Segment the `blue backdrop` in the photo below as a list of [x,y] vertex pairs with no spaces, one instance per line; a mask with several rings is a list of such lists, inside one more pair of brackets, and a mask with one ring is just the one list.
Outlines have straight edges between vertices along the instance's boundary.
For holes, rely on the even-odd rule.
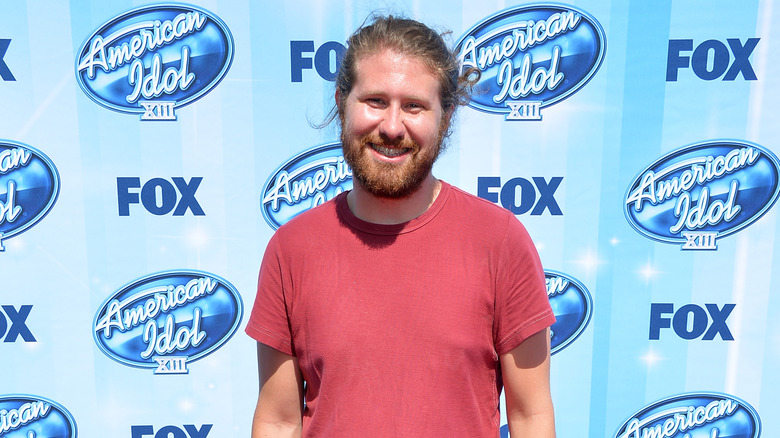
[[499,1],[248,1],[192,0],[188,4],[122,0],[6,1],[0,8],[0,437],[248,437],[257,391],[255,344],[242,332],[254,298],[257,272],[266,242],[280,223],[352,186],[339,151],[337,126],[315,129],[333,105],[333,78],[345,39],[373,11],[400,13],[445,30],[464,64],[483,71],[474,104],[459,111],[449,146],[433,171],[440,178],[513,211],[533,236],[547,273],[549,298],[559,320],[553,328],[552,386],[559,437],[779,437],[780,339],[778,281],[776,198],[780,189],[780,118],[779,7],[771,0],[670,2],[572,0],[567,3]]

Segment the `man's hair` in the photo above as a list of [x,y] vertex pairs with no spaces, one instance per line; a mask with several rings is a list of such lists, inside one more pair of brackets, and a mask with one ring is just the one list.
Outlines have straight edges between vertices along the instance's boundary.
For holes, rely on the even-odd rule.
[[[437,77],[440,85],[440,96],[442,107],[445,113],[469,102],[472,88],[478,79],[480,73],[471,67],[462,73],[457,57],[444,41],[444,35],[417,21],[390,15],[381,17],[375,15],[370,23],[361,27],[347,39],[347,50],[342,60],[336,80],[336,87],[339,92],[338,114],[342,118],[346,100],[352,90],[357,77],[356,69],[358,61],[370,55],[386,50],[392,50],[404,55],[413,56],[427,66],[430,71]],[[333,119],[337,114],[332,113],[328,121]]]

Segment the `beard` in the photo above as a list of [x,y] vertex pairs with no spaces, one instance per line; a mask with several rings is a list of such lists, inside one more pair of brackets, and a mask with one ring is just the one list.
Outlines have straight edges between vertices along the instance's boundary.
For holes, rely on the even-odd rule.
[[[342,127],[341,139],[344,158],[352,170],[353,180],[358,182],[362,188],[377,197],[396,199],[407,197],[417,191],[430,173],[435,162],[442,151],[443,133],[446,127],[441,126],[432,146],[423,150],[416,141],[406,137],[398,141],[393,142],[387,141],[380,136],[372,134],[349,138]],[[376,161],[371,155],[372,144],[377,146],[403,150],[410,155],[408,160],[399,164]]]

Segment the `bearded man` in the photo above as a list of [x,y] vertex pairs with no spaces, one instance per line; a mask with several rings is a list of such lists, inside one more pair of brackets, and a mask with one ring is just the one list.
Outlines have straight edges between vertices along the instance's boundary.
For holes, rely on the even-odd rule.
[[337,79],[335,98],[344,156],[353,173],[353,189],[300,215],[279,228],[268,244],[260,271],[257,296],[246,332],[258,341],[259,395],[253,422],[253,437],[499,437],[499,396],[504,390],[510,431],[513,437],[554,438],[554,417],[549,384],[549,326],[555,321],[546,294],[544,274],[532,241],[518,219],[509,212],[433,177],[432,167],[440,153],[456,108],[468,101],[470,71],[461,74],[457,59],[439,34],[418,21],[380,16],[351,35]]

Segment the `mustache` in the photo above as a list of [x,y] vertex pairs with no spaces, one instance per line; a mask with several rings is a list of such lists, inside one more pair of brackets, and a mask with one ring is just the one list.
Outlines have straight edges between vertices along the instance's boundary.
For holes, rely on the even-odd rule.
[[358,138],[357,144],[362,147],[368,147],[369,144],[372,144],[383,147],[401,149],[407,149],[413,153],[420,150],[420,144],[410,138],[405,137],[395,140],[391,140],[379,135],[370,133]]

